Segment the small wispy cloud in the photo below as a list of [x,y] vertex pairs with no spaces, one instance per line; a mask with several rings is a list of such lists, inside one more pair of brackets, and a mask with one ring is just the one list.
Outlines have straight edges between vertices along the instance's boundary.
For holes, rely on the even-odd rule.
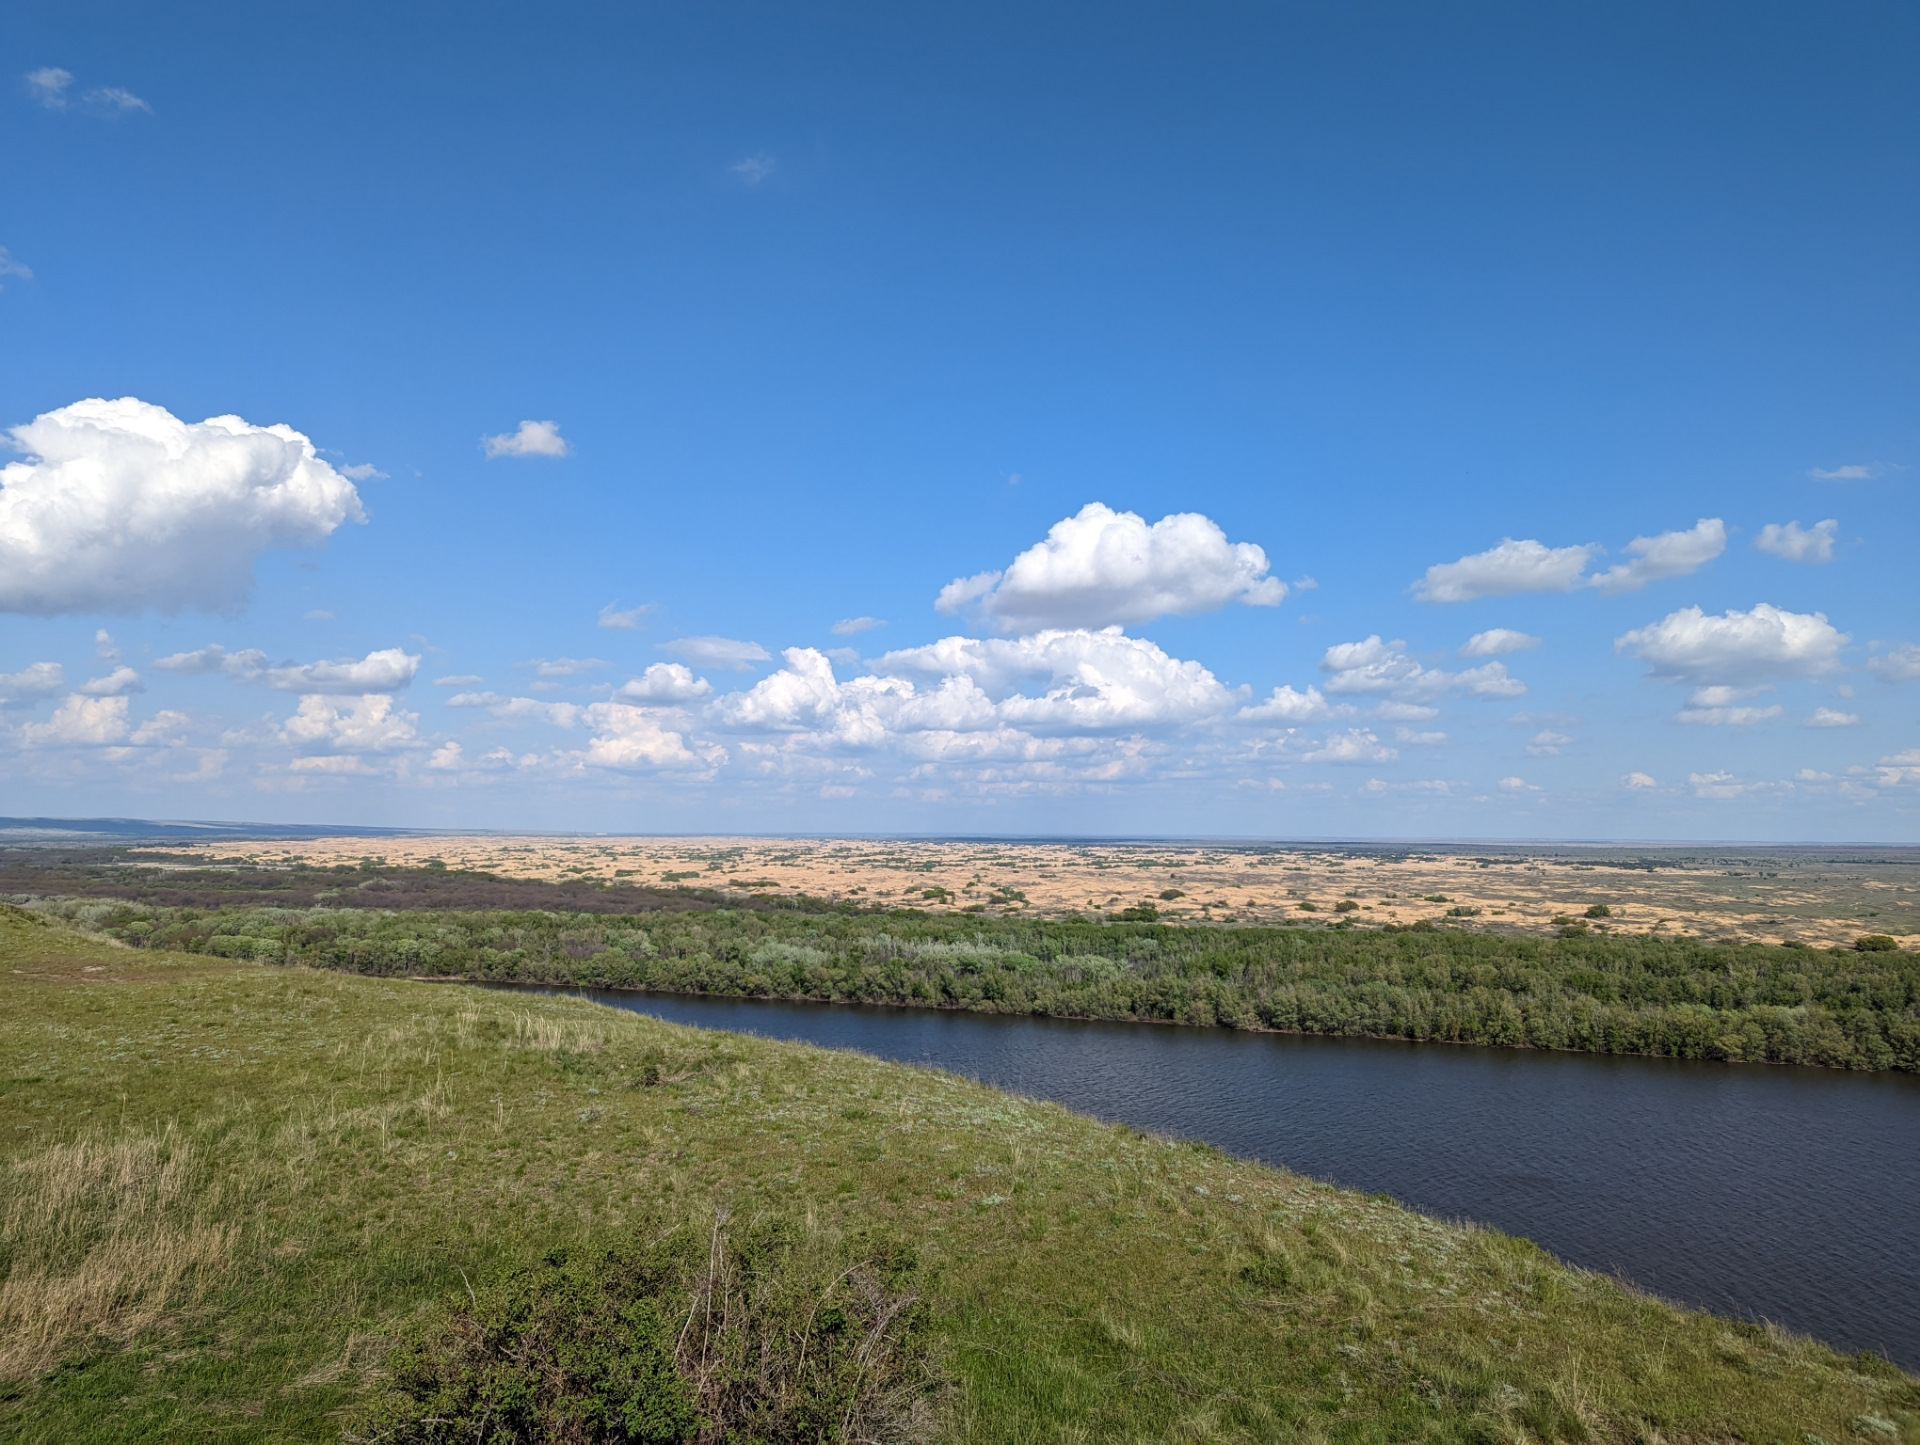
[[570,445],[561,435],[557,422],[550,420],[521,420],[516,432],[482,436],[482,448],[489,459],[504,457],[564,457],[570,454]]
[[27,280],[33,279],[33,272],[28,266],[14,258],[6,247],[0,245],[0,277],[11,277]]
[[638,630],[643,616],[657,609],[657,604],[647,603],[625,609],[619,608],[617,603],[611,602],[601,608],[598,615],[598,626],[605,629]]
[[579,658],[561,657],[550,659],[533,659],[524,665],[532,667],[540,678],[569,678],[608,666],[604,660],[593,658]]
[[1489,657],[1538,648],[1541,644],[1540,638],[1515,629],[1495,628],[1474,634],[1457,650],[1461,657]]
[[27,73],[25,77],[29,96],[43,108],[58,111],[81,109],[100,115],[118,115],[136,111],[151,113],[152,107],[147,101],[125,88],[116,86],[97,87],[76,94],[73,89],[75,76],[62,67],[43,67]]
[[371,464],[355,464],[338,467],[340,473],[355,482],[387,479],[388,474]]
[[837,636],[853,636],[887,625],[883,619],[863,615],[856,617],[842,619],[832,624],[830,631]]
[[699,664],[744,671],[754,664],[771,660],[771,655],[757,642],[705,635],[680,638],[659,644],[659,649],[679,654]]
[[1808,469],[1806,475],[1810,478],[1823,481],[1853,481],[1874,480],[1904,468],[1877,461],[1865,463],[1843,465],[1829,469],[1814,467]]
[[104,87],[87,92],[83,98],[96,106],[120,112],[139,110],[151,113],[152,107],[146,100],[121,87]]
[[737,161],[729,167],[730,172],[750,186],[756,186],[766,179],[778,167],[775,159],[763,151]]
[[59,67],[44,67],[27,73],[25,77],[29,95],[40,105],[48,109],[64,109],[68,104],[68,94],[74,78],[71,72]]

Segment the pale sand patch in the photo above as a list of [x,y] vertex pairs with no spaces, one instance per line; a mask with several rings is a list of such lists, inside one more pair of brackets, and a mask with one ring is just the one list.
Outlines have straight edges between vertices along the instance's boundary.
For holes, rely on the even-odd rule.
[[445,836],[338,838],[285,843],[209,843],[164,849],[214,861],[330,865],[373,859],[395,867],[445,866],[515,878],[709,888],[928,910],[1099,916],[1150,901],[1167,920],[1329,924],[1340,899],[1352,898],[1354,922],[1367,925],[1432,920],[1440,925],[1546,936],[1598,903],[1613,913],[1589,926],[1616,933],[1847,944],[1862,933],[1920,933],[1920,849],[1877,850],[1488,847],[1419,848],[903,841],[734,837]]

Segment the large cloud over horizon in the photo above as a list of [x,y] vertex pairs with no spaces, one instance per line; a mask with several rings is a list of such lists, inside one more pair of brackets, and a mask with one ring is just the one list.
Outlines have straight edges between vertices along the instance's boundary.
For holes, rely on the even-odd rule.
[[1020,553],[1006,569],[953,580],[937,595],[936,609],[950,615],[974,606],[1001,632],[1031,632],[1046,629],[1097,628],[1143,622],[1165,615],[1188,615],[1215,610],[1236,601],[1252,605],[1275,606],[1287,596],[1287,585],[1270,576],[1267,555],[1256,543],[1231,543],[1217,523],[1200,513],[1175,513],[1150,525],[1135,512],[1116,512],[1100,502],[1090,502],[1075,515],[1055,523],[1044,539]]
[[271,548],[321,543],[345,522],[366,520],[354,483],[319,457],[309,438],[285,425],[255,426],[231,414],[189,424],[150,402],[125,398],[81,400],[9,429],[13,444],[27,456],[0,469],[0,611],[42,615],[87,611],[112,612],[220,610],[246,597],[258,557]]

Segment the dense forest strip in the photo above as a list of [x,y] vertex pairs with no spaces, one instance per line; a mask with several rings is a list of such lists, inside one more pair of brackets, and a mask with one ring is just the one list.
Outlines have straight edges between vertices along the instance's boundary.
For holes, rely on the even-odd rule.
[[1597,934],[1554,939],[1501,936],[1458,929],[1262,928],[969,916],[733,909],[635,914],[498,910],[383,910],[362,906],[196,908],[68,899],[35,901],[35,908],[132,945],[386,976],[416,976],[966,1009],[976,1011],[1704,1059],[1798,1063],[1853,1069],[1920,1071],[1920,955],[1870,937],[1853,949],[1817,949]]

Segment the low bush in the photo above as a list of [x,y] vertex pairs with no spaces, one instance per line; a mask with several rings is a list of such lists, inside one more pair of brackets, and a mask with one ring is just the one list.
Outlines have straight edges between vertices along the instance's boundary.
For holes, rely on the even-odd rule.
[[552,1252],[531,1264],[484,1279],[431,1310],[388,1356],[388,1386],[363,1412],[348,1438],[397,1445],[603,1445],[704,1445],[725,1441],[816,1445],[875,1439],[908,1441],[924,1435],[932,1376],[921,1349],[925,1314],[911,1285],[912,1256],[900,1247],[827,1249],[784,1220],[762,1221],[736,1231],[720,1220],[704,1233],[683,1227],[650,1240]]

